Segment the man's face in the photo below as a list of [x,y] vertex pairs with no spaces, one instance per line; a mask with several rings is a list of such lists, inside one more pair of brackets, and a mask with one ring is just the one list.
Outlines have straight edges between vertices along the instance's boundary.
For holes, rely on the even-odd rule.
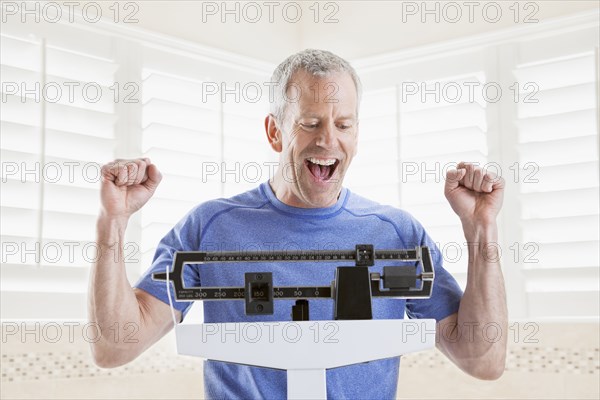
[[276,133],[281,141],[279,146],[272,144],[274,149],[281,152],[280,161],[283,176],[277,188],[277,197],[288,205],[307,208],[327,207],[336,203],[342,187],[343,179],[357,149],[358,125],[356,88],[349,73],[334,73],[325,77],[316,77],[302,70],[294,74],[288,87],[288,96],[285,121],[278,121]]

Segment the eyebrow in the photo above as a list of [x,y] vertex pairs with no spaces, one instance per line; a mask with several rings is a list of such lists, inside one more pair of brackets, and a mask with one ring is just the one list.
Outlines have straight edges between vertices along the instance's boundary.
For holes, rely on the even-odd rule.
[[[321,117],[320,115],[313,113],[308,113],[304,114],[299,115],[299,119],[304,118],[315,118],[320,119]],[[352,120],[357,119],[354,115],[344,115],[337,117],[336,120],[344,119],[348,119]]]

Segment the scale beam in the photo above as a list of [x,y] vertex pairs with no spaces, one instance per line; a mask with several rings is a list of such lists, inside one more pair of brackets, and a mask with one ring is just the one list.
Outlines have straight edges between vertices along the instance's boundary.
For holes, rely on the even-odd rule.
[[[411,261],[420,262],[423,270],[419,275],[416,272],[391,275],[392,270],[416,268],[407,266],[384,267],[389,277],[388,282],[401,282],[408,277],[411,282],[420,282],[420,288],[409,285],[402,287],[396,287],[385,284],[385,274],[370,273],[371,296],[375,297],[398,298],[428,298],[431,294],[434,272],[428,247],[423,246],[410,250],[374,250],[372,245],[357,245],[355,250],[339,251],[293,251],[271,252],[176,252],[172,269],[169,273],[168,279],[175,289],[175,298],[180,301],[246,300],[248,304],[257,299],[267,300],[299,299],[334,299],[336,287],[335,281],[329,286],[301,286],[273,287],[272,280],[258,283],[253,280],[250,286],[247,282],[245,287],[185,287],[183,283],[183,268],[189,264],[255,262],[259,263],[280,262],[345,262],[352,261],[358,267],[366,267],[373,266],[376,260],[385,260],[409,262]],[[167,281],[167,272],[153,274],[153,280]],[[269,273],[253,273],[252,275],[260,277]],[[263,285],[259,291],[252,284]],[[265,289],[270,293],[265,293]]]

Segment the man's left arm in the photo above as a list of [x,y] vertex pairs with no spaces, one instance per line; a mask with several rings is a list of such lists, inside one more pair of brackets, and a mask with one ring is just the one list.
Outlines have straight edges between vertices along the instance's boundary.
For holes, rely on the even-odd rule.
[[460,217],[468,247],[468,259],[467,284],[457,313],[453,314],[438,322],[437,329],[437,347],[462,370],[475,377],[482,379],[498,379],[504,371],[506,356],[508,319],[504,281],[501,269],[496,218],[502,204],[505,180],[468,163],[459,163],[456,170],[448,171],[446,178],[445,195],[453,209]]

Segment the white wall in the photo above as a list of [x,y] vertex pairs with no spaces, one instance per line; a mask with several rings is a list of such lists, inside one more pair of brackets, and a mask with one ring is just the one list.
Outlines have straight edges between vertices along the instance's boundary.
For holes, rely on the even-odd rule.
[[[429,2],[428,7],[434,7],[433,3],[439,3],[440,23],[435,23],[433,15],[426,16],[426,23],[421,22],[421,2],[379,1],[353,1],[319,2],[318,23],[314,22],[315,10],[313,1],[295,2],[303,7],[302,16],[297,23],[286,22],[283,12],[285,1],[273,8],[273,22],[268,21],[269,8],[262,2],[255,2],[260,8],[262,17],[256,24],[249,21],[255,17],[251,8],[246,8],[247,19],[244,18],[244,5],[239,5],[240,23],[235,23],[235,15],[221,15],[221,2],[203,2],[216,4],[219,8],[215,15],[202,11],[210,8],[202,2],[180,1],[140,1],[137,14],[139,21],[138,26],[144,29],[181,38],[187,40],[275,63],[281,62],[283,58],[295,51],[308,47],[325,48],[351,59],[428,44],[521,25],[527,14],[540,21],[598,8],[598,1],[554,1],[520,2],[519,24],[514,23],[514,11],[509,8],[514,1],[484,2],[473,10],[473,22],[469,22],[468,14],[469,10],[462,1],[454,2],[461,6],[462,17],[456,24],[444,21],[444,14],[448,20],[454,19],[451,8],[444,5],[451,2]],[[501,4],[502,16],[497,23],[487,22],[483,16],[484,3]],[[420,8],[416,15],[409,15],[410,3],[415,4]],[[289,21],[294,19],[294,8],[289,6],[287,14]],[[330,23],[324,22],[328,15],[340,22]],[[487,16],[493,20],[493,8],[488,7]],[[538,8],[526,7],[525,3],[535,3]],[[226,17],[226,23],[221,22],[221,16]],[[402,22],[404,8],[406,21]],[[232,1],[228,7],[235,8]],[[336,6],[325,6],[329,2]],[[202,22],[203,14],[207,22]]]
[[[588,1],[542,1],[530,2],[522,1],[518,19],[520,23],[514,24],[514,11],[509,8],[515,1],[478,2],[478,6],[473,8],[473,22],[469,22],[469,8],[463,5],[464,1],[449,2],[427,1],[427,8],[434,11],[435,3],[439,3],[439,24],[435,20],[435,15],[423,15],[422,1],[407,2],[399,1],[354,1],[350,2],[339,2],[340,6],[338,15],[339,23],[333,24],[310,24],[306,20],[301,33],[302,38],[301,47],[323,47],[351,59],[375,55],[443,41],[464,38],[470,36],[518,26],[529,25],[522,22],[529,13],[540,21],[576,13],[598,7],[598,2]],[[486,3],[499,4],[502,8],[502,15],[497,22],[487,22],[486,18],[491,21],[495,19],[493,6],[486,8],[485,18],[483,12]],[[447,3],[459,4],[463,16],[453,24],[454,11]],[[415,5],[419,8],[414,16],[410,14],[410,6]],[[535,3],[539,8],[525,8],[524,3]],[[426,18],[424,24],[421,18]]]

